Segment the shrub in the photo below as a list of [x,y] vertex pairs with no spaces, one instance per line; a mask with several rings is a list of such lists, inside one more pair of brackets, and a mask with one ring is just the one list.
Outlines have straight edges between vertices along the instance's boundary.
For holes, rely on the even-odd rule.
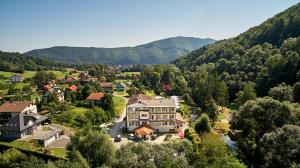
[[206,132],[210,132],[211,128],[211,127],[208,115],[204,114],[202,114],[199,119],[196,120],[195,125],[195,129],[197,133],[201,134]]

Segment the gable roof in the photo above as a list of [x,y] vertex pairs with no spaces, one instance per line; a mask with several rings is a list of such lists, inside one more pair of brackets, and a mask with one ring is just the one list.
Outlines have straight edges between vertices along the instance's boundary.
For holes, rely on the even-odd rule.
[[147,106],[167,106],[171,107],[176,106],[176,105],[175,101],[171,99],[165,98],[156,99],[150,96],[147,96],[142,94],[138,94],[138,95],[133,96],[128,100],[127,105],[128,106],[132,104],[138,103],[143,104]]
[[146,124],[143,124],[138,127],[134,129],[134,132],[139,135],[143,136],[146,135],[150,135],[154,130],[155,129],[150,126]]
[[77,86],[76,85],[72,85],[68,88],[72,91],[76,91],[77,90]]
[[100,85],[101,88],[113,88],[113,83],[111,82],[101,82]]
[[96,93],[97,92],[93,92],[85,99],[90,100],[100,100],[104,97],[104,93],[100,92]]
[[32,104],[31,103],[30,101],[14,101],[12,102],[6,102],[2,105],[0,107],[0,112],[21,112],[27,107]]

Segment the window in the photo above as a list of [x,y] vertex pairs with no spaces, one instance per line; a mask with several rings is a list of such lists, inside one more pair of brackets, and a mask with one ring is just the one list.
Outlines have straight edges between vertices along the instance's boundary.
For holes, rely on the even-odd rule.
[[142,121],[141,124],[149,124],[145,121]]
[[135,126],[139,126],[140,124],[138,120],[135,124],[137,125]]
[[155,122],[155,126],[160,126],[162,124],[159,122]]
[[141,114],[141,117],[147,117],[147,114]]
[[153,108],[149,108],[149,111],[152,112],[153,112]]
[[134,124],[134,122],[129,122],[129,126],[133,126]]
[[131,107],[129,107],[127,108],[128,112],[132,112],[133,111]]
[[160,112],[161,110],[161,109],[157,107],[158,108],[155,108],[156,113],[157,112]]
[[151,115],[148,117],[153,120],[155,118],[153,117],[155,116]]
[[174,119],[175,117],[175,115],[170,115],[170,117],[169,115],[170,119]]
[[154,125],[155,122],[149,122],[150,127],[151,126],[155,126]]
[[167,111],[167,109],[168,108],[164,107],[162,109],[163,112]]
[[165,126],[169,124],[167,123],[169,122],[165,121],[161,123],[163,124],[161,125]]
[[174,121],[170,121],[169,124],[171,125],[175,125],[175,122]]
[[163,119],[166,120],[168,117],[168,115],[163,115]]
[[161,119],[161,115],[156,115],[156,119],[159,120]]
[[134,119],[134,116],[132,115],[130,115],[130,119]]
[[141,109],[137,107],[136,109],[135,107],[135,111],[139,111]]
[[139,115],[135,115],[135,119],[139,119]]
[[172,112],[176,109],[174,107],[170,107],[169,110],[171,112]]

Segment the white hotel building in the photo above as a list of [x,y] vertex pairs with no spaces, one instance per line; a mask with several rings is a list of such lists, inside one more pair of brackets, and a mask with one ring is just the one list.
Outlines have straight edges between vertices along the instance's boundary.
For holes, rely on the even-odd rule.
[[184,127],[185,122],[179,113],[176,113],[176,104],[174,100],[166,98],[160,98],[158,99],[140,94],[129,98],[128,102],[126,106],[126,118],[127,116],[126,124],[128,131],[134,131],[138,127],[142,125],[147,125],[151,127],[158,132],[176,132],[180,130]]

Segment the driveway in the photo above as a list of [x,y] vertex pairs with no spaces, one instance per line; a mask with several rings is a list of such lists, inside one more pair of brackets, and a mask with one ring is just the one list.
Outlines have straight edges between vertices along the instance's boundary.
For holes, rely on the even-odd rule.
[[[125,121],[123,121],[126,115],[126,109],[125,107],[124,111],[116,121],[116,123],[112,125],[109,131],[109,135],[113,138],[115,138],[119,133],[120,135],[120,131],[122,127],[125,127]],[[128,99],[123,97],[125,100],[127,105],[127,103]]]

